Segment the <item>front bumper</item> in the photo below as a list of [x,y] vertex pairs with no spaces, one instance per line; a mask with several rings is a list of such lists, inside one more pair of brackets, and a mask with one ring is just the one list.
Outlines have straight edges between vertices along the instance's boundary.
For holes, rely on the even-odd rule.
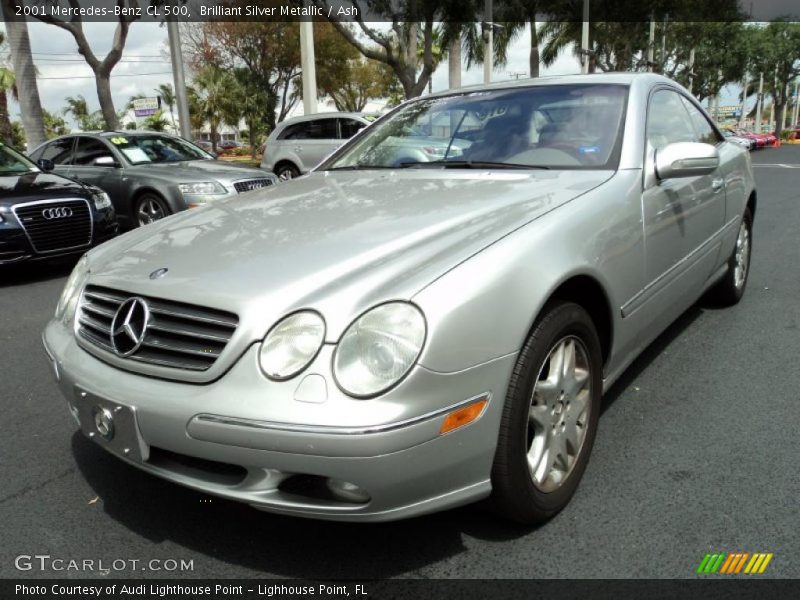
[[[254,420],[253,407],[266,402],[268,383],[256,368],[257,345],[252,346],[222,378],[205,385],[171,382],[120,371],[78,347],[72,331],[59,322],[51,321],[42,338],[59,386],[84,433],[122,459],[150,473],[209,494],[247,503],[257,508],[283,514],[347,521],[384,521],[405,518],[468,503],[487,496],[491,490],[490,475],[507,383],[516,357],[512,354],[454,374],[441,374],[417,367],[398,389],[434,388],[441,398],[441,408],[398,421],[385,422],[375,410],[375,425],[365,424],[363,415],[354,416],[355,427],[348,426],[348,417],[343,414],[341,426]],[[442,436],[438,432],[447,413],[457,406],[486,395],[490,399],[479,420]],[[108,441],[96,433],[92,410],[98,407],[124,415],[131,428],[120,441]],[[357,488],[353,499],[341,490],[341,481]],[[365,412],[376,406],[365,400]]]

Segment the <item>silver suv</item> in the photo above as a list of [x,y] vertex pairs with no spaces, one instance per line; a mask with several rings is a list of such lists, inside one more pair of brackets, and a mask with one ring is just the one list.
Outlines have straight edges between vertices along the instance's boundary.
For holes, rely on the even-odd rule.
[[377,118],[376,115],[361,113],[332,112],[308,115],[285,120],[276,127],[267,140],[263,154],[261,168],[273,172],[282,180],[291,179],[310,170],[344,142]]

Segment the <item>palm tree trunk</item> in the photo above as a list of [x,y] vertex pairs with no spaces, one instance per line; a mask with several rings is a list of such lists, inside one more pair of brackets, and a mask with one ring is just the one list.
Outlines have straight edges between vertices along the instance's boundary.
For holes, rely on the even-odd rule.
[[8,104],[7,93],[0,89],[0,139],[5,144],[13,147],[13,132],[8,111]]
[[459,35],[454,35],[448,52],[448,75],[449,89],[457,89],[461,87],[461,37],[459,31]]
[[531,36],[531,43],[529,59],[529,77],[540,77],[540,60],[539,43],[536,18],[536,12],[532,11],[529,17]]
[[7,34],[17,85],[22,121],[26,134],[28,149],[32,149],[43,143],[46,139],[42,109],[36,81],[36,75],[31,54],[27,25],[24,19],[16,16],[14,8],[14,3],[9,0],[2,0],[1,6]]

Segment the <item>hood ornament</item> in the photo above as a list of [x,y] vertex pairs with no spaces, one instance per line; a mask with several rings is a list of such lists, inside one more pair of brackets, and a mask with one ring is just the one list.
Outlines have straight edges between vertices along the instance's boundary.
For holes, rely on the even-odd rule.
[[167,274],[168,270],[168,268],[160,268],[150,273],[149,278],[152,280],[157,279],[163,277]]

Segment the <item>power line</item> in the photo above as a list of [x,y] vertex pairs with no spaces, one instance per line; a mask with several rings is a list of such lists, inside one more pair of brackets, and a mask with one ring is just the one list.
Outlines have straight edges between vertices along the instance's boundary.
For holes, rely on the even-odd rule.
[[[114,77],[138,77],[145,76],[164,75],[171,74],[171,71],[166,71],[164,72],[144,73],[112,75]],[[70,76],[68,77],[37,77],[36,80],[56,80],[79,79],[95,79],[95,76]]]
[[[77,52],[35,52],[31,52],[32,55],[61,56],[83,56]],[[142,55],[124,54],[123,56],[127,58],[164,58],[160,55]]]

